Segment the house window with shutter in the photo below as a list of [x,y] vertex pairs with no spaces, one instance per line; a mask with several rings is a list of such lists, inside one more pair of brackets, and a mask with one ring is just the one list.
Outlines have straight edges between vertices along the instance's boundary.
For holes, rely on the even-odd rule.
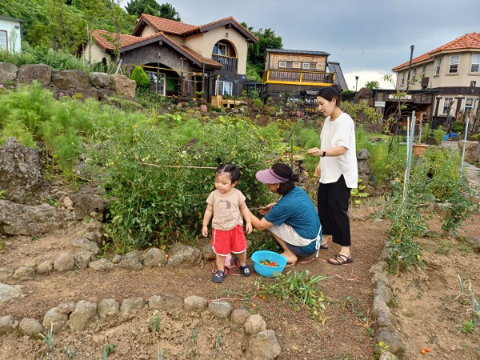
[[0,49],[3,50],[8,50],[7,32],[3,30],[0,30]]
[[449,72],[450,74],[454,73],[458,73],[459,57],[459,55],[452,55],[450,58],[450,63]]
[[471,68],[470,72],[475,73],[479,73],[480,61],[480,55],[476,54],[478,55],[472,55],[472,61]]
[[310,69],[310,63],[303,63],[302,66],[303,69]]
[[435,75],[439,75],[440,74],[441,62],[441,58],[437,58],[439,59],[436,59],[435,66]]

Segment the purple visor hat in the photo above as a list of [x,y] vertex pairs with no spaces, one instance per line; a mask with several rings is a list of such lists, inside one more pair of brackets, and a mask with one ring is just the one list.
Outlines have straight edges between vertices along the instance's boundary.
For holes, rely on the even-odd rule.
[[261,170],[256,173],[256,179],[261,182],[267,184],[277,184],[289,181],[289,179],[284,178],[278,175],[271,169],[264,169],[266,170]]

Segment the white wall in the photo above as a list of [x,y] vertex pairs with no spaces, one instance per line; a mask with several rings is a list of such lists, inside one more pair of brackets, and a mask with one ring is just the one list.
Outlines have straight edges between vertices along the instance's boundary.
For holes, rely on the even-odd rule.
[[[0,31],[2,31],[2,35],[6,33],[7,42],[6,45],[9,52],[14,53],[19,53],[22,51],[21,44],[21,26],[20,22],[0,19]],[[1,44],[2,46],[6,44]]]

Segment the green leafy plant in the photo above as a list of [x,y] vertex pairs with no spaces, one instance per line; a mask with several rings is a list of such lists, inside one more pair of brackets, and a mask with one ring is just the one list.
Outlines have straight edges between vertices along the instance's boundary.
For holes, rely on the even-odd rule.
[[135,66],[130,77],[130,78],[136,82],[138,88],[144,90],[149,88],[150,84],[150,80],[144,70],[142,66]]
[[148,324],[148,328],[150,332],[159,332],[160,330],[160,316],[158,310],[155,310],[151,319],[150,319]]
[[299,272],[292,270],[285,274],[281,274],[275,278],[275,282],[264,284],[260,282],[257,286],[263,295],[269,294],[273,295],[282,300],[287,301],[293,305],[297,311],[303,306],[310,310],[313,318],[317,319],[321,318],[321,311],[325,310],[325,306],[326,298],[321,289],[318,287],[320,282],[328,278],[327,276],[310,276],[309,271],[307,270]]
[[69,344],[67,341],[65,344],[65,359],[68,360],[75,360],[75,351],[69,349]]
[[54,338],[53,323],[51,323],[51,325],[49,329],[47,330],[47,334],[45,335],[41,333],[38,335],[40,335],[47,346],[47,350],[52,350],[54,346]]
[[462,324],[461,332],[466,333],[473,333],[476,327],[476,325],[473,320],[466,320],[468,321],[464,321]]
[[222,340],[220,331],[217,328],[216,340],[215,347],[218,349],[220,349],[222,344]]
[[113,344],[108,344],[104,346],[103,351],[103,360],[107,360],[109,355],[113,353],[115,350],[116,346]]
[[362,202],[362,200],[360,200],[366,198],[370,195],[368,193],[364,191],[366,187],[363,183],[363,179],[358,179],[358,188],[352,189],[351,192],[351,199],[352,203],[356,206],[360,206]]

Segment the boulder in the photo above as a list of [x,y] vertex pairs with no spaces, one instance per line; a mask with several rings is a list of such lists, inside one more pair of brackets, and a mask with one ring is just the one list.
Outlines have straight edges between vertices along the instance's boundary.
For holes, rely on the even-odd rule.
[[164,251],[160,249],[156,248],[152,248],[147,251],[143,257],[143,265],[146,267],[158,267],[166,264],[167,262],[166,255]]
[[100,251],[100,250],[96,242],[91,241],[84,237],[77,237],[79,238],[75,238],[72,244],[74,247],[93,253],[93,255],[97,255]]
[[74,255],[74,260],[75,266],[79,269],[86,269],[88,266],[94,254],[92,252],[88,251],[82,251],[75,254]]
[[8,285],[1,283],[0,284],[0,304],[14,298],[16,298],[22,295],[22,286],[16,285]]
[[13,279],[20,280],[30,280],[35,278],[35,268],[31,266],[22,266],[15,271],[13,275]]
[[68,315],[63,312],[57,307],[51,309],[49,309],[44,316],[42,324],[45,329],[51,329],[56,333],[64,327],[68,319]]
[[127,298],[125,299],[124,299],[121,306],[120,311],[122,315],[128,315],[132,313],[133,311],[137,311],[142,310],[146,303],[146,301],[142,298]]
[[0,62],[0,84],[3,85],[7,83],[13,82],[16,78],[17,77],[18,67],[12,64],[8,63]]
[[119,308],[120,308],[119,304],[116,300],[112,299],[103,299],[98,305],[98,314],[101,319],[104,319],[108,317],[114,317],[118,315],[119,313]]
[[107,202],[101,198],[101,197],[97,192],[97,188],[87,187],[83,187],[79,192],[70,194],[70,198],[73,202],[75,210],[75,215],[78,220],[83,220],[87,216],[94,212],[98,213],[103,214],[107,206]]
[[111,262],[104,258],[101,258],[101,259],[89,263],[88,267],[92,269],[92,270],[101,271],[108,271],[112,270],[114,266]]
[[201,312],[206,309],[208,302],[205,298],[193,295],[189,296],[184,299],[184,307],[185,311],[188,311]]
[[64,70],[62,71],[53,71],[51,78],[52,85],[53,85],[60,89],[74,89],[77,93],[81,89],[86,89],[91,87],[89,76],[88,74],[82,71],[76,70]]
[[71,314],[68,322],[68,326],[73,330],[79,331],[85,329],[89,322],[96,319],[97,305],[96,303],[82,300],[76,304],[75,309]]
[[172,246],[170,252],[170,256],[168,262],[168,266],[175,266],[194,265],[198,264],[202,258],[202,254],[200,250],[196,248],[182,244],[177,243]]
[[54,265],[54,269],[59,272],[71,270],[74,268],[75,263],[73,254],[69,252],[67,252],[59,255],[55,260]]
[[214,302],[209,302],[208,307],[209,312],[217,318],[221,318],[226,319],[229,317],[232,312],[232,306],[230,303],[223,301],[212,301]]
[[34,206],[24,205],[4,200],[0,200],[0,233],[8,235],[15,235],[38,236],[50,232],[63,226],[62,222],[69,219],[51,205],[45,204]]
[[53,271],[53,261],[49,260],[46,260],[37,265],[36,270],[37,273],[43,275],[43,274],[47,274]]
[[40,338],[40,334],[43,333],[44,329],[39,320],[32,318],[24,318],[20,321],[19,325],[19,329],[22,334],[35,338]]
[[257,334],[254,338],[250,339],[248,346],[248,352],[250,355],[252,360],[272,360],[277,358],[281,353],[281,347],[279,342],[277,339],[273,330],[263,330]]
[[90,82],[94,87],[99,88],[108,88],[111,86],[111,82],[110,75],[105,73],[97,72],[91,72],[93,73],[88,74]]
[[9,315],[5,316],[0,316],[0,335],[3,335],[13,331],[14,327],[14,319],[12,315]]
[[119,267],[131,269],[138,270],[142,269],[143,267],[140,261],[140,259],[136,251],[135,251],[128,253],[123,256],[122,259],[118,265]]
[[244,326],[245,323],[247,319],[251,314],[247,309],[243,308],[237,308],[232,311],[231,316],[231,320],[234,324],[242,326]]
[[254,314],[250,316],[249,316],[246,321],[244,327],[245,333],[249,336],[255,335],[256,334],[262,331],[266,330],[266,323],[262,316],[258,314]]
[[158,310],[160,310],[164,308],[165,306],[165,301],[161,296],[155,295],[153,296],[151,296],[148,300],[148,305],[149,309]]
[[355,95],[354,100],[354,104],[363,103],[368,106],[372,106],[373,104],[373,91],[368,88],[361,88]]
[[136,81],[130,79],[126,76],[122,74],[115,74],[110,76],[112,83],[113,88],[115,91],[117,95],[122,96],[133,98],[135,97]]
[[12,277],[14,272],[12,269],[6,268],[1,267],[0,270],[0,282],[4,282],[10,280]]
[[17,81],[21,83],[26,83],[31,84],[35,79],[40,84],[45,87],[49,85],[51,81],[52,73],[52,69],[50,66],[42,64],[36,64],[30,65],[22,65],[19,69],[17,75]]
[[23,204],[36,203],[46,193],[46,183],[43,176],[40,159],[36,151],[26,147],[17,142],[15,138],[11,137],[7,141],[4,146],[0,146],[0,179],[3,179],[0,183],[0,190],[5,191],[7,199],[14,202]]

